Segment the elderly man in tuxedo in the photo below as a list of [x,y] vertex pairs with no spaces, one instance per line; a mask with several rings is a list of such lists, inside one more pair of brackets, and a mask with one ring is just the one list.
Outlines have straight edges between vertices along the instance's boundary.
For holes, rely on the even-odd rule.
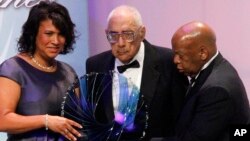
[[182,26],[175,32],[172,38],[172,46],[174,53],[174,62],[177,66],[178,70],[188,76],[192,80],[189,88],[186,94],[185,103],[178,120],[176,128],[177,137],[176,140],[181,141],[229,141],[229,130],[230,126],[243,124],[244,125],[248,124],[249,120],[249,104],[244,86],[236,70],[221,54],[217,49],[216,44],[216,37],[214,32],[207,24],[197,21],[193,21]]
[[[118,72],[130,80],[136,85],[140,92],[140,97],[137,106],[137,110],[134,121],[134,129],[130,130],[124,129],[120,139],[129,140],[150,140],[151,138],[172,136],[176,118],[182,105],[188,83],[188,81],[186,77],[178,72],[173,62],[173,54],[171,49],[156,46],[149,43],[145,38],[146,29],[142,22],[141,15],[134,7],[123,5],[112,10],[107,19],[108,22],[106,32],[107,39],[111,46],[111,50],[98,54],[87,59],[86,64],[86,73],[97,72],[102,72],[107,73],[111,70]],[[104,123],[111,121],[116,118],[115,116],[120,102],[119,97],[119,93],[113,93],[109,93],[102,97],[96,110],[96,118],[100,121]]]

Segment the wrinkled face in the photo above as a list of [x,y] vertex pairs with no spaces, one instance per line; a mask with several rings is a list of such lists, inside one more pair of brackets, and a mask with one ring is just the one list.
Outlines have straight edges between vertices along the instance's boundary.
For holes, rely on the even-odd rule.
[[201,68],[203,64],[203,62],[201,58],[201,53],[197,44],[193,43],[191,42],[193,41],[184,41],[182,42],[176,42],[172,44],[173,49],[174,53],[174,62],[177,66],[177,68],[179,71],[179,72],[183,73],[188,76],[194,77],[198,73]]
[[35,54],[40,57],[43,58],[53,59],[54,58],[63,50],[65,42],[65,37],[61,35],[60,31],[53,25],[52,20],[48,20],[50,19],[43,21],[40,24],[36,38],[36,47]]
[[132,20],[131,20],[127,17],[115,17],[111,18],[108,24],[108,28],[106,29],[106,33],[108,40],[111,45],[113,55],[121,61],[121,62],[126,63],[127,63],[133,59],[133,58],[137,53],[140,47],[140,44],[141,42],[144,38],[145,27],[140,26],[136,26]]

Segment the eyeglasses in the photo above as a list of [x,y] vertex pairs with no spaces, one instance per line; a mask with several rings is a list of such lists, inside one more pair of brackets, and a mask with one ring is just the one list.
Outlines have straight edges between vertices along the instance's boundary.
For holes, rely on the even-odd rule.
[[108,41],[111,43],[116,43],[118,42],[120,37],[122,37],[123,41],[124,39],[125,41],[131,43],[129,42],[133,42],[136,36],[138,31],[140,28],[139,28],[135,31],[137,32],[131,31],[123,31],[122,33],[112,32],[107,32],[106,36],[107,36]]

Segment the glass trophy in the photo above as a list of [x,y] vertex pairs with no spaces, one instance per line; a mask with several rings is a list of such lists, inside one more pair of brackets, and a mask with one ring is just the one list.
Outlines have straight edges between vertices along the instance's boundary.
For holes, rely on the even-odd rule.
[[[143,95],[140,95],[139,89],[128,79],[118,72],[111,71],[108,73],[92,73],[86,74],[81,77],[69,88],[63,101],[61,107],[61,116],[63,116],[73,120],[79,123],[84,127],[78,130],[85,136],[78,140],[101,141],[118,141],[127,137],[134,140],[140,140],[144,138],[147,127],[147,123],[148,117],[146,101],[144,99]],[[113,95],[118,95],[117,105],[115,108],[113,105],[113,101],[112,99]]]

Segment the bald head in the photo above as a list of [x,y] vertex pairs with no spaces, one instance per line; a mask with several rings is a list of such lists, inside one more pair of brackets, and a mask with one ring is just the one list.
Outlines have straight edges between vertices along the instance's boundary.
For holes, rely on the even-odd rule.
[[[208,47],[212,54],[216,53],[216,37],[214,31],[206,24],[201,22],[195,21],[193,21],[182,26],[177,30],[173,36],[172,40],[172,44],[178,43],[193,42],[199,43],[204,46]],[[199,47],[197,46],[196,46],[194,47]]]
[[216,45],[216,37],[213,31],[207,24],[200,22],[195,21],[186,24],[180,27],[174,34],[172,38],[172,47],[175,54],[174,57],[174,63],[177,64],[177,68],[181,71],[190,76],[195,76],[201,69],[203,65],[207,62],[215,55],[217,50]]

